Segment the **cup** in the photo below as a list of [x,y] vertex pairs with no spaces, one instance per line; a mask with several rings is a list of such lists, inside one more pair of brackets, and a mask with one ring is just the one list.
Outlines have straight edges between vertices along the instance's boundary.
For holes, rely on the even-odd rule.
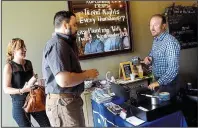
[[130,74],[130,77],[133,82],[135,79],[135,74],[131,73],[133,74]]
[[138,74],[139,78],[143,78],[143,71],[139,71]]

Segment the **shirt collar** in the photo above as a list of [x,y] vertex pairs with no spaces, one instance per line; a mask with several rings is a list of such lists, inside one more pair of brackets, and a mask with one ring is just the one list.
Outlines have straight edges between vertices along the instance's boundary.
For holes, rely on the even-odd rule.
[[54,35],[56,35],[60,37],[65,40],[69,40],[70,39],[68,35],[56,32]]
[[65,34],[59,33],[57,32],[53,35],[56,36],[61,39],[68,43],[71,47],[72,45],[72,41],[71,37]]
[[165,36],[166,36],[168,32],[166,31],[162,33],[158,36],[156,37],[154,37],[155,42],[156,41],[162,41]]

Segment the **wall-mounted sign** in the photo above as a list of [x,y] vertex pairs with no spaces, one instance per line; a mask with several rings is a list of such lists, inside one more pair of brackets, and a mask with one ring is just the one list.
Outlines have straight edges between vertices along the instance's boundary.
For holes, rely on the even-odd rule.
[[132,30],[130,26],[131,23],[129,17],[129,13],[128,2],[122,1],[71,1],[73,2],[69,2],[69,6],[70,10],[74,12],[76,16],[77,20],[78,29],[77,38],[77,42],[79,53],[79,58],[82,59],[104,56],[122,53],[127,52],[131,52],[132,50]]

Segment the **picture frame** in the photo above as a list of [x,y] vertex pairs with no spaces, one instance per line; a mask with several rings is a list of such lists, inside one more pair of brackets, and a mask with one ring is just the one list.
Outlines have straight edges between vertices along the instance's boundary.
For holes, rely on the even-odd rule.
[[132,62],[128,61],[126,62],[124,62],[120,63],[119,70],[119,78],[123,78],[125,80],[130,80],[131,78],[130,77],[130,73],[131,75],[133,71],[133,67]]
[[125,1],[68,1],[69,9],[70,11],[74,12],[76,16],[78,29],[76,42],[78,47],[79,55],[78,55],[80,60],[89,59],[99,57],[114,55],[123,53],[132,52],[133,50],[133,46],[132,33],[130,17],[129,4],[129,2]]

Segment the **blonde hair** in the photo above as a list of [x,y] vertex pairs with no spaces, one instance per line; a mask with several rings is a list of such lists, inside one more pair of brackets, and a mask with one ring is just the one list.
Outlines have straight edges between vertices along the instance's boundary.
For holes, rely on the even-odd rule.
[[6,61],[8,62],[12,60],[13,60],[14,56],[13,52],[14,54],[14,50],[18,50],[22,48],[26,48],[25,44],[23,40],[19,38],[13,38],[9,43],[7,47],[7,54],[6,52],[7,60]]

